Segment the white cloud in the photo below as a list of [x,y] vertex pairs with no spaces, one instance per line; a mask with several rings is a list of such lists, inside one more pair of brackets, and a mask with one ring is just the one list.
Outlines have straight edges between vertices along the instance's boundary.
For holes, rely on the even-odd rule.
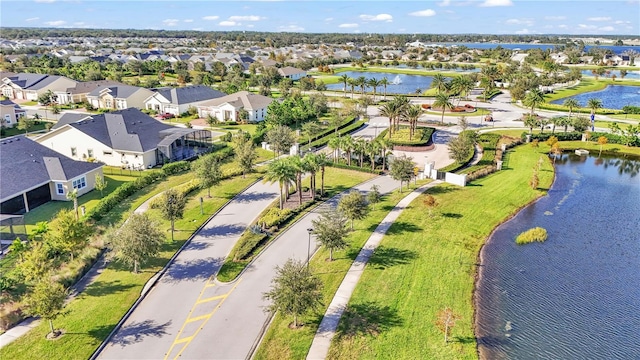
[[280,26],[278,29],[279,31],[284,32],[300,32],[304,31],[304,28],[297,25],[288,25],[286,26]]
[[184,19],[183,21],[186,23],[191,23],[195,21],[192,19]]
[[215,20],[218,20],[219,18],[219,16],[211,15],[209,16],[205,16],[201,19],[209,21]]
[[630,21],[626,21],[618,20],[613,23],[619,25],[622,24],[630,24]]
[[247,16],[230,16],[228,20],[233,21],[258,21],[262,19],[264,19],[259,16],[254,15],[251,15]]
[[36,21],[40,19],[39,17],[33,17],[31,18],[25,19],[26,22],[31,22]]
[[393,18],[390,14],[385,14],[371,15],[363,14],[359,16],[359,18],[365,21],[381,21],[392,22]]
[[611,21],[611,17],[591,17],[586,19],[589,21]]
[[437,5],[442,6],[443,6],[443,7],[451,5],[450,4],[450,0],[443,0],[442,2]]
[[578,23],[578,27],[582,29],[594,29],[597,27],[593,25],[579,24]]
[[45,25],[52,26],[62,26],[66,24],[66,21],[60,20],[56,20],[58,21],[49,21],[44,23]]
[[334,20],[334,18],[330,17],[325,19],[324,20],[324,21],[329,22]]
[[510,19],[506,20],[505,24],[516,25],[523,25],[532,26],[534,22],[530,19],[517,19],[513,18],[515,19]]
[[33,0],[37,3],[51,3],[55,2],[55,0]]
[[179,20],[177,19],[166,19],[162,21],[163,24],[167,26],[176,26],[179,22]]
[[437,13],[433,10],[431,9],[427,9],[425,10],[417,11],[409,13],[410,16],[427,17],[435,16],[436,14]]
[[222,21],[217,25],[222,26],[236,26],[241,24],[234,21],[232,21],[224,20],[226,21]]
[[337,26],[340,28],[357,28],[359,25],[355,23],[344,23]]
[[256,26],[253,24],[249,24],[245,26],[248,28],[253,28]]
[[598,30],[603,31],[605,31],[610,32],[615,30],[614,27],[610,26],[606,26],[598,28]]
[[545,16],[544,20],[558,21],[567,19],[566,18],[566,16]]
[[568,27],[568,25],[564,24],[560,24],[562,25],[558,25],[557,27],[563,29],[569,28]]
[[512,6],[513,4],[514,3],[510,0],[486,0],[479,6],[483,7],[493,7],[508,6]]
[[518,34],[531,34],[531,31],[525,28],[526,29],[519,30],[514,33]]

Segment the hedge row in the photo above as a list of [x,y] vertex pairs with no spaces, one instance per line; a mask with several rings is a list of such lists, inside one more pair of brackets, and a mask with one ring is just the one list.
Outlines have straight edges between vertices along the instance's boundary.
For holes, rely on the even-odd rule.
[[464,161],[460,162],[455,162],[438,170],[438,171],[443,172],[449,172],[453,173],[461,169],[467,165],[472,159],[475,153],[475,147],[471,146],[473,147],[470,147],[469,152],[466,157]]
[[[391,139],[390,141],[392,145],[407,146],[423,146],[429,143],[434,132],[436,128],[428,127],[423,127],[424,131],[422,132],[422,136],[419,140],[405,141],[395,140]],[[384,138],[390,129],[387,128],[380,133],[377,138]]]
[[[311,140],[312,142],[320,139],[331,134],[331,133],[335,133],[335,128],[330,128],[328,129],[327,129],[321,133],[314,136]],[[352,119],[348,119],[338,126],[338,131],[352,124],[356,121],[356,118],[350,118]],[[304,142],[308,143],[309,139],[307,138]]]
[[608,143],[613,144],[627,145],[629,142],[629,146],[640,147],[640,140],[637,136],[633,137],[628,137],[620,135],[602,132],[591,132],[589,140],[593,142],[597,142],[599,137],[604,136],[607,140]]
[[379,170],[373,170],[369,167],[349,166],[349,165],[333,162],[328,163],[328,167],[329,166],[337,168],[351,170],[369,173],[379,175],[383,174],[383,171]]
[[[558,141],[570,141],[581,140],[583,133],[579,132],[568,132],[566,133],[543,133],[531,134],[531,140],[537,140],[543,142],[552,136],[557,137]],[[523,132],[521,136],[522,139],[525,140],[527,135],[529,135],[528,132]]]
[[[311,143],[311,147],[318,148],[324,146],[328,143],[330,139],[341,136],[350,133],[359,129],[364,125],[364,121],[357,121],[343,128],[338,130],[338,135],[336,136],[335,132],[332,132],[331,134],[324,137]],[[308,149],[308,145],[301,147],[304,149]]]
[[484,168],[488,166],[493,166],[495,162],[496,158],[496,152],[498,143],[502,135],[496,134],[481,134],[478,140],[478,144],[482,147],[483,151],[483,155],[478,164],[468,167],[470,168],[463,169],[462,173],[471,174]]

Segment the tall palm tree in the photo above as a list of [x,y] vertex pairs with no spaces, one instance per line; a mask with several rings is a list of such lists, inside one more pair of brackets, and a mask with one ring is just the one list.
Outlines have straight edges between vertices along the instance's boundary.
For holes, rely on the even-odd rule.
[[380,115],[388,118],[389,120],[389,127],[388,131],[389,135],[389,138],[391,138],[393,130],[393,122],[396,116],[397,116],[398,110],[397,104],[392,101],[391,102],[387,102],[382,105],[379,109],[380,113]]
[[285,197],[288,198],[289,190],[288,192],[289,184],[295,177],[295,169],[291,165],[287,158],[281,158],[275,160],[269,164],[264,179],[265,182],[273,183],[278,182],[279,184],[280,195],[279,202],[280,209],[283,209]]
[[380,81],[375,78],[371,78],[367,80],[367,85],[373,89],[373,101],[375,102],[376,95],[377,91],[377,87],[380,86]]
[[350,78],[348,79],[348,83],[351,88],[351,96],[352,100],[354,96],[354,89],[356,85],[357,87],[357,83],[356,79]]
[[405,111],[405,115],[406,117],[409,122],[409,130],[410,128],[409,136],[409,140],[411,141],[415,131],[417,124],[418,119],[422,113],[422,108],[418,105],[410,105]]
[[384,87],[384,99],[386,102],[387,88],[388,84],[389,86],[389,80],[385,77],[384,77],[379,81],[379,85]]
[[329,164],[329,160],[326,154],[324,153],[320,153],[317,158],[316,161],[318,167],[319,167],[321,174],[321,180],[320,197],[324,196],[324,189],[325,169],[328,164]]
[[302,175],[306,172],[307,168],[306,164],[305,164],[300,156],[292,156],[285,159],[289,162],[289,166],[293,169],[296,187],[296,191],[298,195],[299,205],[302,205],[303,194],[302,193]]
[[444,115],[445,111],[450,110],[454,107],[450,100],[450,96],[446,93],[440,93],[436,95],[435,100],[432,105],[433,108],[438,108],[442,110],[441,123],[444,124]]
[[365,92],[365,88],[367,84],[367,81],[365,77],[363,76],[361,76],[356,79],[357,84],[361,89],[361,93],[364,97]]
[[340,76],[340,79],[343,84],[343,87],[344,97],[346,97],[346,92],[347,86],[349,82],[350,77],[346,74],[344,74]]
[[342,150],[346,152],[348,165],[351,166],[351,157],[352,153],[355,148],[355,144],[352,137],[350,136],[346,136],[341,138],[341,146]]
[[595,112],[599,109],[603,107],[602,102],[600,99],[596,98],[592,98],[587,100],[587,107],[591,109],[591,115],[595,115]]
[[[573,109],[579,107],[579,102],[574,98],[568,98],[563,102],[563,106],[569,108],[569,113],[568,118],[570,124],[570,122]],[[566,125],[565,127],[565,133],[566,131]]]
[[363,138],[359,138],[355,140],[354,145],[354,151],[358,157],[359,159],[359,165],[362,169],[364,160],[364,155],[367,151],[367,146],[368,142],[364,139]]
[[381,138],[379,140],[378,138],[379,149],[380,149],[383,162],[382,167],[383,172],[386,168],[386,159],[387,151],[393,148],[393,146],[389,139]]
[[531,115],[535,117],[535,109],[536,107],[544,102],[544,95],[540,89],[536,88],[532,90],[531,90],[527,93],[523,102],[524,105],[531,107]]
[[433,77],[432,79],[431,88],[435,88],[438,92],[438,93],[442,93],[448,91],[449,87],[449,83],[448,83],[446,78],[440,73],[436,73]]
[[337,153],[340,149],[341,143],[341,139],[338,137],[334,137],[329,140],[327,145],[332,151],[332,158],[334,162],[337,161]]
[[451,90],[458,94],[458,105],[462,98],[463,93],[466,97],[474,86],[473,82],[469,76],[465,75],[461,75],[452,79],[451,84]]
[[371,168],[372,171],[375,170],[375,156],[380,152],[381,148],[380,142],[377,138],[372,141],[368,142],[367,151],[368,154],[370,158]]
[[318,160],[319,155],[312,152],[306,153],[302,160],[303,166],[305,169],[305,171],[310,173],[310,186],[311,196],[314,200],[316,196],[316,174],[320,167]]
[[400,96],[395,96],[392,102],[395,103],[398,110],[395,120],[395,130],[399,129],[399,124],[400,120],[404,115],[405,110],[409,107],[410,103],[410,101],[408,97],[404,95],[398,95]]

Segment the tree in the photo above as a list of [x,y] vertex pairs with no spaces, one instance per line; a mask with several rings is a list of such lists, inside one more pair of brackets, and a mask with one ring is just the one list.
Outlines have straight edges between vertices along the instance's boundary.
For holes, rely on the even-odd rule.
[[310,173],[310,188],[312,200],[316,198],[316,174],[319,169],[320,171],[319,155],[310,151],[308,154],[307,152],[302,160],[303,169]]
[[454,107],[453,103],[451,103],[449,94],[442,92],[444,93],[438,93],[435,98],[435,100],[432,105],[433,108],[437,108],[442,110],[441,123],[444,124],[444,117],[445,111],[450,110]]
[[18,121],[18,123],[17,128],[20,130],[24,130],[26,135],[28,132],[28,130],[34,126],[36,120],[34,115],[34,118],[29,118],[26,116],[22,116]]
[[383,86],[384,92],[384,96],[383,100],[387,101],[386,100],[387,92],[387,87],[389,84],[389,80],[385,77],[383,77],[383,78],[379,80],[379,86]]
[[379,186],[375,184],[373,184],[369,192],[367,194],[367,200],[372,206],[373,210],[375,210],[375,205],[381,201],[382,197],[382,196],[379,190]]
[[583,132],[588,129],[590,124],[590,120],[587,118],[583,116],[577,116],[579,117],[573,119],[572,125],[575,131],[578,132]]
[[[573,109],[574,109],[580,106],[579,105],[578,101],[574,98],[568,98],[563,102],[563,106],[569,108],[569,113],[568,118],[569,124],[571,121],[571,117]],[[566,131],[566,126],[565,128],[565,133]]]
[[61,334],[54,329],[53,322],[57,317],[63,314],[64,304],[68,294],[67,290],[60,283],[47,279],[41,279],[35,286],[30,294],[26,296],[24,303],[27,313],[33,316],[37,316],[49,321],[50,331],[47,337],[56,337]]
[[391,138],[393,130],[393,120],[398,116],[400,112],[400,108],[399,108],[397,103],[390,101],[392,102],[387,102],[383,104],[383,105],[379,107],[380,115],[389,118],[389,127],[388,131],[389,135],[389,138]]
[[277,182],[279,183],[280,197],[279,208],[283,210],[284,204],[284,199],[288,198],[289,183],[295,178],[295,169],[291,165],[291,163],[285,159],[277,159],[268,164],[267,170],[263,181],[272,183]]
[[603,107],[602,102],[600,99],[594,98],[590,98],[592,99],[588,99],[587,103],[587,107],[591,109],[591,114],[592,116],[595,115],[596,111],[601,108]]
[[95,181],[95,185],[94,185],[96,190],[100,191],[101,195],[102,198],[103,196],[103,191],[107,188],[108,182],[104,180],[104,177],[98,174],[96,174]]
[[78,204],[78,190],[79,189],[75,188],[71,191],[67,191],[66,196],[67,199],[73,201],[74,210],[76,219],[77,220],[79,219]]
[[340,76],[340,80],[343,84],[343,87],[344,97],[346,97],[346,93],[347,87],[348,84],[350,79],[348,75],[344,74]]
[[418,105],[410,105],[410,106],[406,108],[405,112],[404,112],[406,117],[409,122],[410,131],[409,136],[409,140],[411,140],[417,127],[418,120],[420,116],[421,114],[422,116],[422,108]]
[[415,165],[412,158],[404,156],[400,157],[396,157],[390,165],[390,174],[393,179],[400,181],[400,191],[402,194],[402,183],[405,182],[409,183],[410,179],[414,176],[414,167]]
[[75,253],[85,248],[88,243],[91,232],[91,228],[86,224],[75,217],[71,210],[63,209],[58,212],[53,220],[49,224],[49,230],[44,236],[45,242],[53,245],[59,251],[69,254],[71,260],[73,261]]
[[436,89],[438,94],[444,93],[448,91],[449,89],[449,84],[447,80],[442,73],[437,73],[433,76],[432,80],[431,87]]
[[321,125],[316,121],[308,121],[302,125],[302,131],[308,138],[308,145],[310,149],[311,147],[311,143],[314,137],[322,132],[323,129]]
[[161,198],[159,210],[165,218],[170,220],[171,225],[171,241],[174,242],[174,223],[176,219],[180,219],[183,217],[184,211],[186,204],[186,199],[183,194],[179,191],[172,188],[165,191]]
[[218,159],[213,154],[209,154],[200,157],[198,160],[192,163],[192,170],[194,170],[196,176],[200,183],[202,189],[206,188],[208,191],[208,197],[211,198],[211,194],[210,191],[211,187],[218,185],[222,178],[223,174]]
[[320,196],[324,196],[324,189],[325,169],[328,164],[329,164],[329,160],[327,155],[324,153],[320,153],[317,158],[316,161],[321,173],[321,189]]
[[9,247],[9,251],[14,254],[18,255],[20,263],[21,262],[22,262],[24,258],[24,253],[28,250],[28,246],[19,238],[16,238]]
[[539,126],[540,122],[537,116],[529,114],[524,115],[524,125],[528,127],[530,129],[529,134],[532,134],[533,127],[535,127]]
[[454,159],[458,163],[463,163],[468,157],[470,152],[473,145],[463,136],[459,136],[451,139],[448,144],[448,149],[450,157]]
[[332,209],[327,211],[322,212],[317,219],[312,220],[313,232],[316,236],[316,238],[321,244],[329,249],[330,253],[329,261],[333,261],[333,251],[337,249],[341,249],[347,246],[346,237],[349,232],[347,225],[347,219],[344,214],[336,209]]
[[247,133],[241,132],[234,136],[233,143],[233,147],[235,152],[235,156],[238,163],[242,171],[242,177],[245,178],[245,174],[252,171],[255,159],[258,158],[251,138]]
[[134,213],[129,218],[122,227],[109,229],[105,237],[109,246],[112,250],[112,256],[118,260],[128,265],[133,265],[133,272],[138,274],[139,266],[149,258],[158,254],[165,240],[164,232],[160,228],[160,224],[152,219],[145,213],[140,214]]
[[439,204],[436,198],[430,194],[426,194],[423,199],[423,203],[428,209],[429,214],[428,214],[430,218],[432,217],[432,213],[433,209],[437,207]]
[[452,309],[448,307],[438,312],[436,321],[436,325],[440,331],[444,332],[444,342],[447,343],[451,330],[455,325],[457,321],[461,319],[460,315],[454,313]]
[[295,140],[295,136],[293,132],[289,127],[282,125],[278,125],[268,131],[266,135],[266,140],[271,146],[275,152],[276,156],[278,156],[284,153],[289,151],[289,149],[293,144]]
[[351,192],[343,196],[339,201],[337,209],[342,212],[351,222],[351,230],[355,229],[354,228],[354,221],[364,219],[367,215],[369,210],[367,201],[364,195],[360,192],[356,190],[352,190]]
[[531,115],[535,117],[535,109],[536,107],[544,102],[544,95],[538,88],[531,90],[526,94],[524,101],[523,99],[523,104],[530,107],[531,109]]
[[275,266],[276,275],[272,281],[272,285],[271,290],[263,294],[263,298],[272,302],[267,308],[271,312],[279,311],[294,318],[293,327],[297,329],[299,317],[312,311],[317,311],[321,304],[320,300],[322,297],[322,281],[311,273],[307,266],[303,262],[290,259],[281,267]]
[[52,270],[53,266],[50,258],[49,257],[49,249],[45,246],[43,242],[38,241],[36,242],[31,242],[28,250],[24,254],[20,263],[20,272],[24,278],[27,284],[32,284],[42,279],[46,274]]

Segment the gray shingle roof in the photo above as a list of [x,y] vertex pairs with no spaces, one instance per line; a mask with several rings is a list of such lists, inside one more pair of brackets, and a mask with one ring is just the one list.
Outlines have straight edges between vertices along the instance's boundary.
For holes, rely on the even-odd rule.
[[174,127],[162,123],[134,108],[130,108],[103,114],[91,116],[89,119],[69,124],[69,125],[115,150],[137,152],[145,152],[156,148],[158,144],[162,139],[161,131],[169,129],[173,129]]
[[125,99],[127,98],[139,90],[144,88],[134,86],[126,85],[115,85],[113,86],[107,86],[95,88],[95,89],[88,93],[88,96],[99,96],[100,92],[108,88],[113,98],[118,98]]
[[63,126],[67,124],[74,123],[79,121],[90,117],[91,115],[90,114],[70,113],[65,113],[51,128],[51,130],[54,130]]
[[229,103],[238,108],[241,107],[245,108],[247,110],[256,110],[265,108],[275,99],[257,94],[250,93],[246,91],[241,91],[236,93],[232,94],[206,102],[201,104],[201,106],[219,106],[225,103]]
[[69,88],[66,89],[66,92],[72,94],[84,94],[89,93],[95,89],[102,88],[110,86],[118,85],[127,86],[116,81],[108,80],[99,80],[97,81],[78,82],[75,87]]
[[23,73],[19,73],[8,77],[12,83],[18,86],[23,89],[27,89],[31,87],[49,76],[50,75],[42,74]]
[[191,86],[174,88],[161,88],[157,89],[157,92],[164,97],[169,100],[170,103],[178,105],[182,104],[186,104],[218,98],[225,96],[226,94],[217,90],[215,90],[208,86],[202,85]]
[[34,187],[50,181],[63,181],[72,179],[102,166],[102,164],[76,161],[23,136],[16,136],[0,140],[0,185],[0,198],[4,200],[12,197]]

